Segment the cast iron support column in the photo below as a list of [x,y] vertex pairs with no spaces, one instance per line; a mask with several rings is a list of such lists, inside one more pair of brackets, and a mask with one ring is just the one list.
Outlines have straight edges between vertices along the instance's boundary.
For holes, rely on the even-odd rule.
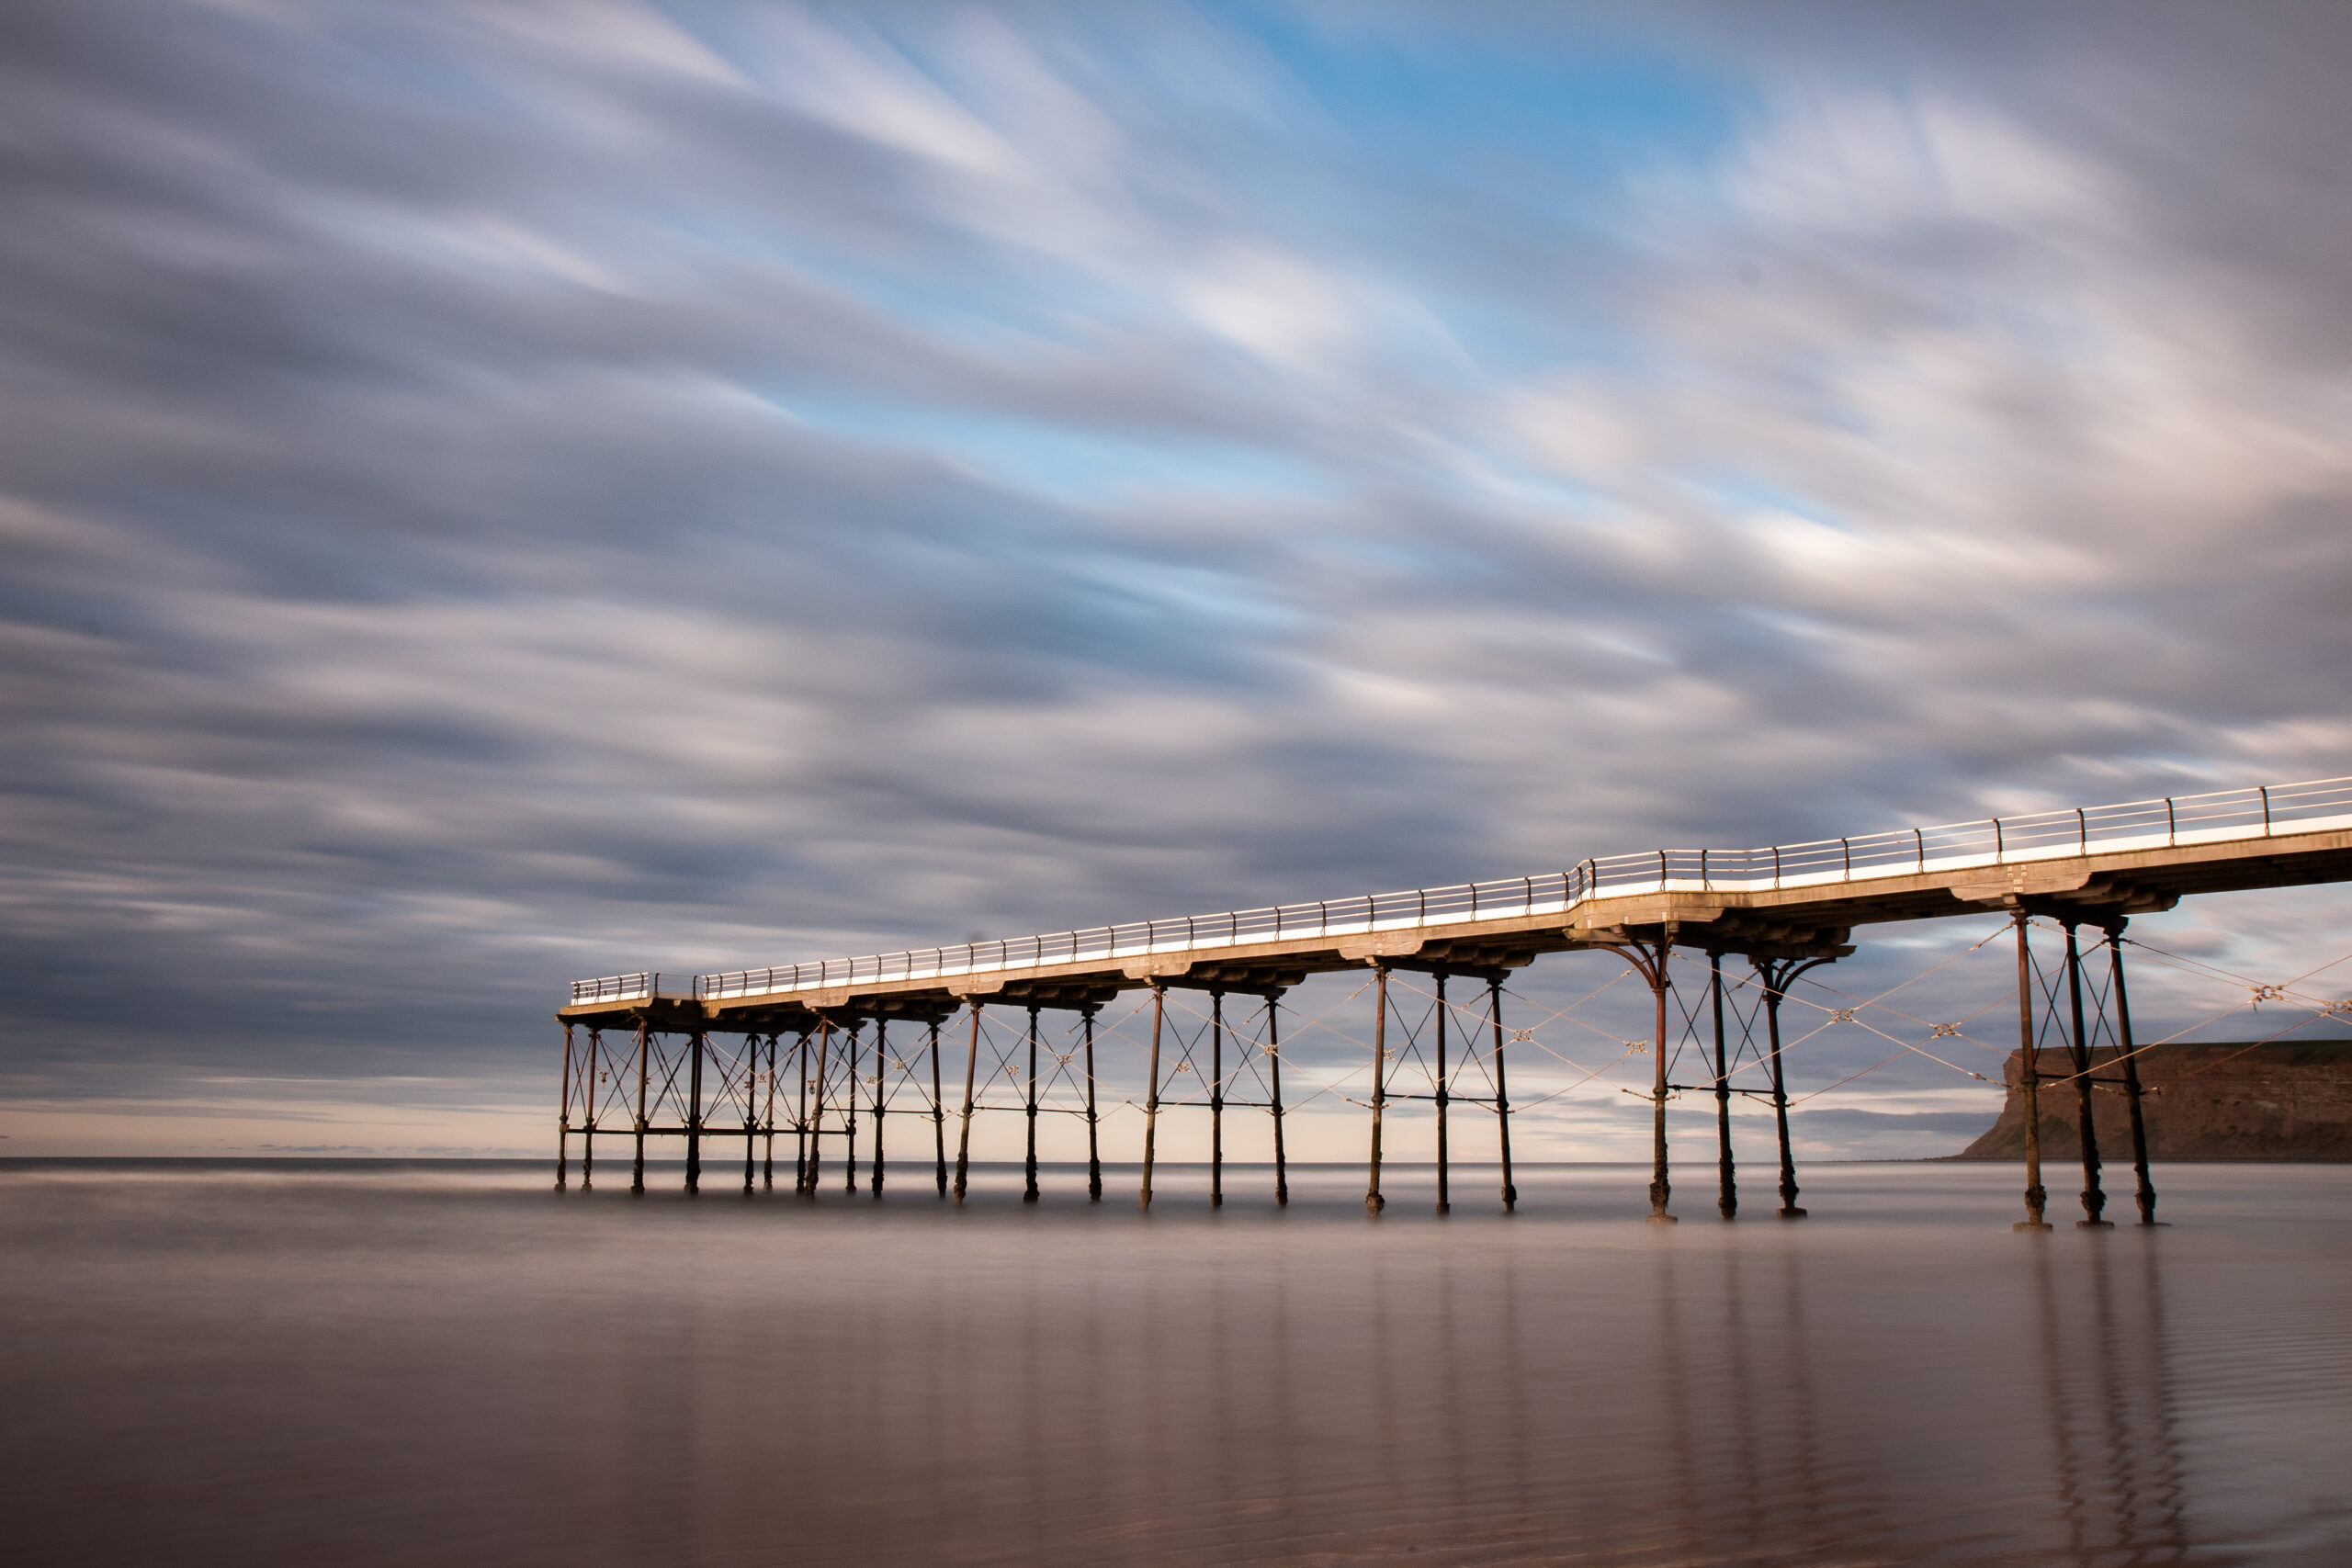
[[705,1035],[698,1028],[691,1034],[690,1105],[686,1120],[687,1136],[685,1190],[690,1194],[698,1194],[704,1125],[703,1082]]
[[1502,983],[1500,976],[1491,976],[1488,982],[1494,1072],[1501,1171],[1501,1197],[1506,1212],[1515,1212],[1517,1194],[1514,1177],[1510,1135],[1510,1105],[1508,1095],[1505,1056],[1505,1035],[1500,1015]]
[[1037,1176],[1037,1119],[1038,1115],[1037,1070],[1039,1008],[1035,1004],[1028,1006],[1027,1060],[1024,1108],[1026,1130],[1023,1202],[1039,1201],[1040,1192]]
[[982,1004],[974,998],[969,1004],[971,1011],[967,1076],[960,1116],[958,1146],[953,1187],[954,1200],[960,1205],[967,1195],[969,1166],[969,1138],[974,1105],[977,1056],[980,1038]]
[[1717,1104],[1719,1152],[1719,1213],[1725,1221],[1736,1220],[1737,1206],[1734,1149],[1729,1114],[1730,1092],[1728,1081],[1721,953],[1710,950],[1710,988],[1714,1051],[1714,1093]]
[[1795,977],[1835,960],[1826,957],[1765,959],[1751,955],[1750,962],[1761,981],[1767,1026],[1780,1168],[1779,1192],[1782,1202],[1777,1214],[1783,1219],[1805,1218],[1807,1211],[1795,1203],[1799,1193],[1788,1122],[1789,1108],[1780,1023],[1780,1007]]
[[874,1155],[869,1187],[870,1195],[877,1201],[882,1197],[885,1184],[885,1102],[887,1092],[886,1075],[888,1065],[887,1019],[877,1017],[871,1108],[874,1134]]
[[818,1060],[812,1081],[811,1113],[803,1196],[813,1200],[818,1195],[821,1176],[821,1147],[827,1082],[830,1071],[831,1055],[830,1049],[833,1028],[831,1019],[821,1019],[817,1031],[819,1045]]
[[1654,1050],[1656,1055],[1653,1095],[1654,1110],[1653,1144],[1654,1173],[1649,1193],[1652,1209],[1647,1224],[1673,1224],[1677,1217],[1668,1213],[1670,1201],[1669,1157],[1666,1115],[1668,1097],[1668,965],[1672,938],[1671,928],[1657,946],[1650,979],[1655,1003]]
[[809,1102],[808,1042],[810,1031],[805,1027],[798,1032],[795,1053],[797,1078],[795,1106],[796,1163],[794,1190],[797,1195],[805,1195],[812,1190],[808,1170],[809,1126],[808,1115]]
[[1224,1104],[1224,1079],[1222,1068],[1223,1021],[1222,1017],[1222,987],[1211,987],[1212,1007],[1211,1031],[1212,1040],[1212,1069],[1209,1081],[1209,1103],[1212,1113],[1211,1180],[1211,1207],[1221,1207],[1224,1201],[1222,1190],[1222,1115]]
[[557,1191],[568,1189],[568,1151],[573,1089],[573,1024],[568,1021],[563,1023],[564,1040],[560,1089],[559,1151],[554,1186]]
[[1271,994],[1266,1002],[1267,1055],[1269,1066],[1275,1173],[1275,1198],[1278,1205],[1286,1205],[1289,1200],[1284,1131],[1284,1109],[1282,1096],[1278,998]]
[[1635,968],[1653,991],[1655,1013],[1654,1022],[1653,1146],[1653,1178],[1649,1189],[1651,1212],[1645,1222],[1656,1224],[1674,1224],[1678,1218],[1668,1212],[1671,1195],[1666,1116],[1668,1095],[1668,961],[1678,926],[1668,922],[1656,942],[1634,941],[1610,947]]
[[588,1033],[588,1058],[583,1083],[583,1104],[582,1190],[586,1191],[593,1189],[594,1140],[598,1120],[602,1067],[601,1031],[591,1025]]
[[2124,969],[2120,948],[2124,921],[2120,916],[2107,932],[2118,1045],[2123,1068],[2136,1183],[2135,1197],[2143,1225],[2155,1225],[2156,1195],[2152,1181],[2142,1102],[2143,1089],[2137,1067],[2125,983]]
[[637,1031],[638,1058],[638,1090],[636,1112],[634,1120],[634,1151],[631,1190],[632,1195],[642,1196],[644,1190],[645,1144],[647,1118],[647,1094],[649,1079],[649,1032],[647,1023],[640,1021]]
[[1377,1215],[1385,1205],[1380,1188],[1386,1055],[1385,1042],[1386,1013],[1387,967],[1376,959],[1371,961],[1375,974],[1375,1022],[1373,1045],[1373,1080],[1369,1175],[1366,1206],[1369,1213]]
[[763,1149],[762,1158],[762,1190],[773,1190],[775,1122],[777,1068],[777,1035],[771,1032],[766,1040],[767,1057],[763,1120]]
[[744,1154],[743,1191],[748,1194],[754,1190],[758,1130],[759,1084],[759,1039],[755,1033],[746,1032],[742,1057],[744,1104]]
[[2091,1059],[2086,1029],[2076,921],[2063,921],[2071,1019],[2071,1050],[2078,1103],[2078,1122],[2085,1185],[2080,1197],[2086,1214],[2077,1228],[2113,1228],[2102,1216],[2106,1201],[2101,1184],[2091,1075]]
[[944,1128],[944,1109],[939,1056],[939,1019],[933,1018],[927,1022],[927,1045],[931,1072],[931,1117],[934,1129],[935,1177],[938,1196],[944,1198],[947,1195],[949,1182]]
[[857,1190],[857,1114],[861,1040],[860,1036],[864,1020],[853,1020],[846,1035],[847,1050],[845,1079],[842,1107],[844,1115],[845,1192],[854,1196]]
[[1080,1008],[1085,1072],[1085,1117],[1088,1135],[1089,1201],[1100,1202],[1102,1196],[1102,1179],[1099,1152],[1099,1132],[1094,1052],[1094,1022],[1097,1008],[1091,1004]]
[[1152,992],[1152,1021],[1146,1112],[1147,1116],[1138,1206],[1148,1212],[1153,1199],[1153,1181],[1156,1147],[1156,1127],[1159,1106],[1162,1028],[1164,1010],[1164,988],[1157,979],[1147,981]]
[[2047,1231],[2052,1227],[2043,1220],[2048,1194],[2041,1182],[2037,1063],[2032,997],[2033,978],[2029,939],[2029,914],[2021,908],[2014,912],[2018,958],[2018,988],[2021,1041],[2020,1084],[2026,1128],[2026,1185],[2024,1196],[2028,1218],[2012,1225],[2017,1231]]
[[1771,1062],[1771,1091],[1776,1121],[1776,1134],[1780,1168],[1779,1191],[1781,1202],[1777,1214],[1783,1219],[1805,1218],[1808,1211],[1795,1203],[1801,1190],[1796,1179],[1789,1125],[1789,1105],[1785,1081],[1783,1053],[1780,1032],[1780,1008],[1786,981],[1795,971],[1792,968],[1768,979],[1765,998],[1768,1026],[1768,1042]]
[[1448,1087],[1447,1055],[1449,1011],[1446,995],[1447,973],[1442,969],[1435,972],[1434,1108],[1435,1111],[1437,1195],[1435,1212],[1442,1216],[1450,1213],[1450,1152],[1448,1139]]

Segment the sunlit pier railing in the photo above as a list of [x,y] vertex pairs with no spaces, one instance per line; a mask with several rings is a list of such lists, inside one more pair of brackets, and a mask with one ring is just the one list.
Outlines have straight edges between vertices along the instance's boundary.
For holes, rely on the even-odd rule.
[[573,1004],[650,998],[667,996],[684,998],[697,994],[695,989],[670,989],[663,987],[664,976],[652,972],[639,972],[574,982],[572,986]]
[[[1572,912],[1588,899],[1660,892],[1752,892],[1822,886],[2107,852],[2238,841],[2352,826],[2352,779],[2340,778],[2055,811],[1747,850],[1665,850],[1584,860],[1567,870],[1464,885],[1393,892],[695,976],[690,995],[715,999],[938,978],[1230,948],[1309,938],[1339,937]],[[664,996],[661,976],[642,972],[573,983],[574,1005]]]

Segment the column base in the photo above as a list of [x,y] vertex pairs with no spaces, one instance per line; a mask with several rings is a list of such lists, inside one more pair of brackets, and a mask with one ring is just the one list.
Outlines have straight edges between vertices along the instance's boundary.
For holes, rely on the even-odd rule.
[[1679,1224],[1679,1217],[1670,1213],[1653,1213],[1645,1217],[1645,1224],[1656,1225]]
[[1379,1193],[1369,1194],[1364,1201],[1368,1213],[1377,1214],[1385,1207],[1385,1200]]
[[1805,1218],[1809,1211],[1801,1207],[1789,1206],[1781,1208],[1777,1212],[1779,1217],[1791,1220]]
[[2051,1224],[2039,1221],[2020,1221],[2012,1224],[2012,1232],[2049,1232],[2054,1228]]
[[2089,1230],[2110,1230],[2115,1228],[2114,1223],[2103,1220],[2089,1220],[2075,1221],[2075,1228]]

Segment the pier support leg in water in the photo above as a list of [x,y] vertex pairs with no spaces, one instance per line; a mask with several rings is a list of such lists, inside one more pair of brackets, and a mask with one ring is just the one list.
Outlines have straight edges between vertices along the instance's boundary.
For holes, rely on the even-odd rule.
[[2077,921],[2063,921],[2071,1020],[2071,1055],[2077,1097],[2078,1125],[2085,1185],[2080,1196],[2086,1218],[2077,1223],[2078,1228],[2098,1229],[2113,1228],[2102,1216],[2105,1204],[2095,1122],[2090,1053],[2086,1030]]
[[1728,1079],[1721,951],[1710,951],[1710,992],[1713,1041],[1713,1091],[1716,1100],[1719,1151],[1719,1213],[1724,1221],[1736,1220],[1737,1209],[1734,1150],[1729,1112],[1731,1093]]
[[763,1145],[762,1158],[762,1190],[773,1190],[775,1097],[777,1067],[777,1036],[771,1032],[766,1038],[766,1069],[764,1085]]
[[877,1018],[870,1109],[874,1131],[874,1154],[869,1186],[870,1195],[876,1200],[882,1198],[885,1180],[885,1103],[887,1092],[886,1075],[888,1060],[887,1035],[887,1019]]
[[1164,988],[1156,979],[1148,982],[1152,995],[1152,1021],[1149,1051],[1146,1122],[1138,1207],[1148,1212],[1152,1201],[1157,1120],[1159,1111],[1164,1002]]
[[1668,1213],[1671,1193],[1666,1114],[1668,1097],[1668,963],[1671,946],[1671,932],[1656,945],[1654,964],[1649,976],[1655,1008],[1653,1051],[1655,1055],[1653,1138],[1654,1173],[1649,1190],[1651,1212],[1645,1222],[1655,1224],[1674,1223],[1677,1217]]
[[934,1130],[935,1178],[937,1195],[944,1199],[948,1195],[949,1180],[945,1147],[939,1047],[940,1020],[928,1020],[926,1050],[930,1064],[931,1082],[930,1115]]
[[603,1064],[600,1030],[591,1026],[588,1032],[588,1058],[582,1082],[582,1107],[584,1114],[582,1129],[582,1191],[593,1189],[594,1142],[600,1107]]
[[953,1187],[953,1197],[959,1205],[964,1201],[967,1190],[969,1161],[969,1136],[973,1113],[977,1060],[982,1024],[982,1004],[976,999],[970,1002],[970,1017],[967,1075],[960,1112],[958,1146]]
[[1450,1152],[1448,1139],[1448,1100],[1447,1043],[1448,1005],[1446,996],[1447,972],[1442,967],[1434,972],[1435,999],[1435,1020],[1433,1092],[1435,1117],[1437,1194],[1435,1211],[1439,1215],[1450,1214]]
[[747,1195],[754,1190],[759,1125],[759,1093],[761,1079],[759,1069],[760,1040],[758,1034],[747,1032],[744,1037],[741,1063],[744,1102],[744,1149],[743,1190]]
[[795,1102],[796,1160],[794,1191],[797,1195],[806,1195],[810,1190],[808,1171],[809,1129],[808,1113],[809,1093],[808,1046],[809,1031],[804,1027],[797,1033],[795,1055],[797,1082]]
[[813,1200],[818,1195],[821,1176],[821,1143],[825,1112],[826,1086],[831,1068],[833,1025],[830,1019],[822,1019],[817,1028],[818,1057],[813,1076],[808,1154],[801,1196]]
[[862,1020],[854,1020],[846,1033],[846,1066],[842,1105],[844,1115],[845,1192],[854,1196],[857,1190],[857,1118]]
[[1090,1004],[1080,1008],[1085,1075],[1085,1118],[1088,1136],[1089,1201],[1100,1202],[1102,1190],[1099,1147],[1099,1126],[1094,1054],[1094,1021],[1098,1007]]
[[1795,1173],[1788,1119],[1788,1102],[1780,1021],[1780,1007],[1795,977],[1811,969],[1835,961],[1830,957],[1760,958],[1751,955],[1750,963],[1761,981],[1770,1067],[1771,1097],[1775,1113],[1780,1171],[1778,1216],[1786,1219],[1805,1218],[1807,1211],[1795,1203],[1800,1190]]
[[1651,1098],[1653,1105],[1653,1178],[1649,1187],[1650,1213],[1645,1222],[1654,1224],[1676,1224],[1677,1217],[1668,1212],[1671,1193],[1666,1118],[1668,1091],[1668,964],[1678,926],[1670,922],[1661,927],[1661,935],[1654,941],[1637,940],[1606,945],[1634,966],[1652,990],[1654,1002],[1654,1079]]
[[559,1153],[556,1168],[555,1190],[561,1191],[568,1188],[568,1154],[574,1074],[574,1028],[569,1021],[563,1023],[564,1043],[560,1088]]
[[1037,1202],[1040,1197],[1037,1172],[1037,1118],[1039,1111],[1037,1070],[1039,1007],[1034,1004],[1027,1007],[1026,1076],[1024,1105],[1025,1117],[1024,1202]]
[[2033,998],[2034,976],[2030,954],[2028,913],[2020,908],[2013,915],[2017,945],[2020,1038],[2020,1082],[2026,1136],[2026,1184],[2024,1199],[2028,1218],[2012,1225],[2015,1231],[2041,1232],[2052,1228],[2044,1219],[2048,1193],[2041,1183],[2037,1062]]
[[1499,975],[1489,977],[1489,1008],[1501,1174],[1500,1196],[1506,1212],[1515,1212],[1517,1194],[1513,1172],[1510,1128],[1510,1108],[1507,1086],[1504,1029],[1500,1015],[1502,983]]
[[1222,1117],[1224,1106],[1224,1077],[1222,1064],[1224,1032],[1222,1014],[1223,988],[1211,987],[1211,1032],[1212,1064],[1208,1085],[1211,1119],[1210,1203],[1212,1207],[1221,1207],[1224,1201],[1222,1187]]
[[686,1121],[687,1136],[685,1190],[690,1194],[698,1194],[704,1127],[703,1078],[706,1037],[698,1029],[690,1037],[690,1100]]
[[1382,1140],[1386,1077],[1385,1025],[1387,1013],[1387,967],[1376,959],[1371,961],[1375,976],[1375,1020],[1373,1045],[1373,1077],[1368,1189],[1365,1201],[1368,1213],[1377,1214],[1385,1207],[1381,1190]]
[[634,1146],[631,1195],[641,1196],[644,1191],[645,1143],[647,1129],[647,1093],[649,1079],[649,1032],[647,1024],[640,1022],[637,1030],[638,1083],[637,1101],[634,1121]]
[[1284,1111],[1282,1093],[1278,996],[1269,995],[1266,1003],[1266,1054],[1270,1074],[1270,1107],[1272,1125],[1276,1201],[1279,1207],[1289,1202],[1284,1132]]
[[2136,1186],[2135,1198],[2142,1225],[2155,1225],[2156,1193],[2153,1186],[2142,1103],[2143,1089],[2138,1071],[2128,1004],[2123,964],[2120,949],[2124,920],[2119,916],[2106,931],[2110,966],[2110,996],[2114,1015],[2115,1032],[2123,1070]]

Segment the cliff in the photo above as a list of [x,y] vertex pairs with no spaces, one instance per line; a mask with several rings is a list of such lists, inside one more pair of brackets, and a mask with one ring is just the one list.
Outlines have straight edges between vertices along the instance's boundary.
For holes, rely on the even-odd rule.
[[[2153,1161],[2352,1161],[2352,1040],[2314,1043],[2267,1043],[2247,1050],[2245,1043],[2163,1045],[2145,1049],[2135,1058],[2144,1089],[2143,1111]],[[2019,1086],[2021,1052],[2011,1052],[2004,1069],[2008,1097],[1997,1122],[1956,1158],[2014,1161],[2024,1155],[2025,1125]],[[2039,1093],[2044,1163],[2079,1159],[2075,1086],[2043,1083]],[[2094,1120],[2101,1155],[2108,1164],[2129,1164],[2131,1153],[2127,1103],[2120,1083],[2099,1082],[2094,1093]],[[2073,1073],[2069,1052],[2045,1049],[2036,1054],[2043,1076]],[[2093,1052],[2095,1077],[2104,1080],[2121,1077],[2111,1048]]]

